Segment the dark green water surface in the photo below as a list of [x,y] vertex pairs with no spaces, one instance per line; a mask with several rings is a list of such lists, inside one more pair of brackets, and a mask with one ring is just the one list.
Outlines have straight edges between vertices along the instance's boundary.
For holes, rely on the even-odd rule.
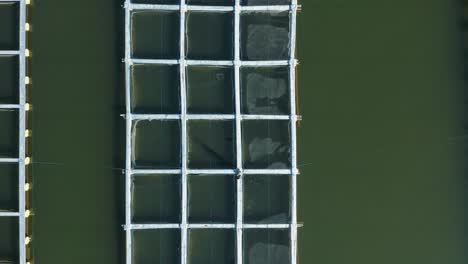
[[303,11],[299,20],[299,56],[302,61],[299,72],[300,108],[304,118],[299,130],[299,153],[302,174],[299,178],[300,204],[300,219],[306,223],[301,231],[300,254],[302,263],[336,264],[340,263],[365,264],[377,263],[381,264],[394,263],[410,264],[467,263],[466,226],[466,170],[462,170],[467,156],[462,152],[466,141],[463,127],[467,109],[462,106],[463,77],[461,73],[460,18],[458,1],[436,0],[356,1],[314,0],[303,2]]
[[[463,164],[464,130],[463,84],[458,6],[455,0],[414,0],[370,1],[309,0],[303,2],[303,10],[299,17],[299,106],[303,119],[298,130],[299,144],[299,218],[305,225],[300,231],[300,263],[341,264],[415,264],[466,263],[466,197]],[[32,86],[30,92],[33,105],[30,121],[33,134],[32,148],[33,166],[33,257],[36,264],[123,264],[123,177],[122,173],[123,145],[123,90],[122,51],[123,14],[120,0],[35,0],[30,10],[33,31],[30,36]],[[263,211],[254,208],[257,204],[246,200],[251,209],[246,216],[250,222],[288,221],[288,204],[282,203],[289,193],[277,193],[278,203],[270,198],[276,184],[289,185],[287,178],[261,189],[267,179],[247,180],[249,196],[277,209]],[[154,256],[167,261],[177,258],[178,230],[153,232],[168,239],[163,243],[150,233],[135,232],[135,242],[145,245],[136,249],[136,255],[144,258]],[[288,106],[280,99],[286,96],[282,84],[284,68],[261,72],[245,69],[252,76],[243,79],[247,86],[266,76],[274,76],[279,103],[271,107],[243,104],[244,112],[282,113]],[[171,192],[153,211],[143,207],[133,217],[137,222],[177,220],[176,210],[166,205],[176,204],[178,195]],[[194,221],[209,221],[216,218],[229,223],[233,218],[232,211],[224,207],[206,206],[211,197],[199,197],[189,214]],[[260,241],[276,241],[279,256],[286,257],[281,251],[288,240],[286,231],[246,231],[246,250]],[[162,94],[178,105],[177,97],[161,85],[157,93],[135,99],[133,107],[139,112],[178,111],[174,105],[152,104],[145,99]],[[138,190],[136,199],[142,199],[161,187],[158,182],[171,187],[179,183],[154,174],[151,178],[135,180],[146,185]],[[194,160],[193,166],[231,166],[230,145],[220,151],[223,157]],[[195,112],[232,110],[232,106],[213,103],[209,109],[199,108],[203,98],[192,96],[189,107]],[[171,71],[170,67],[137,67],[135,73],[151,81],[153,74]],[[212,259],[232,259],[234,253],[214,243],[210,248],[216,251]],[[224,239],[234,234],[191,232],[190,236],[195,241],[218,236]],[[170,13],[158,18],[141,13],[139,19],[177,24]],[[273,162],[286,163],[287,157],[278,156],[250,163],[252,169]],[[207,91],[223,82],[230,83],[229,68],[219,82],[193,88]],[[190,258],[198,264],[205,248],[194,243]],[[136,160],[137,165],[144,167],[154,161],[146,159],[146,151],[143,147]],[[203,179],[194,177],[191,194],[202,193]],[[198,45],[205,39],[200,39],[191,46],[194,59],[214,55],[199,53]],[[196,32],[211,20],[191,17]],[[220,189],[234,193],[232,181],[219,180]],[[231,22],[227,16],[216,30],[220,36]],[[201,72],[207,76],[214,74],[213,70],[193,67],[192,72]],[[140,255],[138,250],[153,244],[156,250]],[[142,121],[140,133],[151,132],[151,125]],[[277,137],[284,138],[283,122],[278,122]],[[172,39],[172,33],[153,28],[154,34],[166,35]],[[205,131],[204,123],[194,123],[190,128]],[[229,124],[221,124],[218,131],[232,131]],[[194,143],[194,157],[205,150]],[[160,52],[178,53],[161,44]],[[264,56],[283,57],[287,50],[282,51]],[[242,53],[245,59],[255,59],[256,54]],[[148,44],[143,41],[140,48],[143,57]],[[228,196],[220,198],[220,203],[230,204]],[[213,54],[224,51],[214,44]],[[283,27],[283,18],[279,15],[277,25]],[[217,94],[221,101],[231,94]],[[262,257],[269,262],[274,254]],[[204,219],[208,211],[212,218]]]
[[118,114],[123,113],[121,102],[123,97],[123,76],[121,59],[122,55],[120,35],[122,10],[120,1],[110,0],[97,1],[89,0],[74,1],[66,0],[38,0],[33,3],[31,10],[32,32],[30,40],[33,55],[31,69],[34,84],[31,89],[33,108],[31,117],[34,140],[32,146],[34,184],[33,189],[34,222],[33,229],[34,263],[65,263],[112,264],[121,263],[124,253],[123,248],[124,244],[122,226],[124,212],[122,208],[124,195],[120,192],[124,177],[120,169],[123,156],[119,124],[124,124]]

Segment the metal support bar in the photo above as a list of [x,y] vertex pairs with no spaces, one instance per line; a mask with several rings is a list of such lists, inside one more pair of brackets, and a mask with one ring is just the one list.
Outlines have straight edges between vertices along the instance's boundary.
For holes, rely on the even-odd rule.
[[296,58],[295,60],[296,52],[296,34],[297,12],[298,5],[297,4],[297,0],[291,0],[290,23],[290,86],[290,103],[291,111],[290,109],[291,119],[291,171],[291,196],[290,200],[291,204],[291,217],[290,238],[291,240],[290,247],[291,264],[297,264],[297,191],[297,152],[296,131],[297,127],[296,102]]
[[240,57],[241,46],[240,48],[240,19],[241,5],[240,0],[235,0],[234,15],[234,74],[235,100],[235,119],[236,123],[235,127],[236,133],[236,162],[237,172],[240,176],[236,182],[237,198],[236,209],[237,213],[236,228],[236,264],[243,264],[243,211],[244,203],[243,180],[244,176],[243,167],[242,142],[242,127],[241,104],[241,90],[240,67],[243,65]]
[[19,217],[20,215],[20,213],[18,212],[1,212],[0,210],[0,217]]
[[[299,63],[297,61],[283,60],[276,61],[238,61],[240,67],[264,67],[283,66],[287,66],[291,64],[291,63],[295,64]],[[184,60],[185,64],[189,66],[234,66],[234,61],[210,60]],[[163,59],[165,60],[157,59],[144,59],[132,58],[128,59],[130,64],[149,64],[172,65],[176,65],[182,62],[179,60],[171,60]]]
[[[186,114],[185,117],[188,120],[237,120],[235,119],[244,120],[293,120],[293,119],[297,120],[298,118],[297,116],[285,115],[241,115],[239,112],[239,115],[219,114]],[[177,120],[182,119],[182,115],[176,114],[129,114],[129,118],[134,121],[143,120]]]
[[18,104],[0,104],[0,109],[20,109],[20,105]]
[[[238,174],[238,170],[236,169],[187,169],[187,175],[198,175],[202,174],[213,175],[234,175]],[[244,175],[290,175],[292,170],[288,169],[244,169],[243,172]],[[172,174],[177,175],[182,173],[182,169],[166,169],[168,170],[160,169],[134,169],[130,170],[130,174],[135,175],[140,175],[163,174]],[[299,174],[298,169],[294,170],[295,174]]]
[[0,158],[0,163],[18,163],[19,161],[19,159],[17,158]]
[[19,161],[18,165],[19,173],[19,244],[19,264],[27,264],[26,241],[26,218],[25,214],[26,208],[26,195],[25,191],[26,177],[26,101],[27,94],[26,87],[26,14],[27,10],[26,5],[26,0],[21,0],[19,3],[20,13],[19,20],[19,52],[20,50],[19,59],[19,65],[20,69],[19,76],[19,148]]
[[[278,5],[256,6],[238,6],[238,12],[282,12],[291,10],[289,5]],[[131,4],[130,9],[135,11],[142,10],[170,11],[176,11],[180,9],[179,5],[172,5],[150,4]],[[211,12],[230,12],[235,11],[235,7],[229,6],[213,6],[191,5],[185,5],[186,10],[190,11]]]
[[[127,230],[144,230],[165,229],[181,229],[183,225],[179,223],[173,223],[171,224],[132,224],[124,227]],[[188,229],[237,229],[237,224],[225,224],[207,223],[205,224],[188,224],[186,225]],[[243,229],[288,229],[292,226],[289,224],[243,224]]]
[[[131,114],[131,75],[130,71],[131,61],[130,62],[131,54],[131,26],[130,7],[131,5],[130,0],[126,0],[125,3],[125,72],[126,78],[125,84],[126,106],[126,148],[125,171],[126,198],[125,199],[126,214],[125,218],[126,226],[131,225],[132,211],[132,198],[131,194],[132,190],[131,168],[132,144],[131,140],[132,130],[132,121],[129,117]],[[126,264],[132,264],[133,256],[133,248],[132,244],[133,240],[131,229],[126,229]]]
[[18,50],[0,50],[0,56],[9,55],[18,55],[22,52]]
[[179,51],[180,57],[179,61],[180,73],[179,72],[180,79],[181,125],[181,146],[182,166],[181,170],[182,184],[182,196],[181,202],[182,206],[181,223],[181,264],[188,264],[188,190],[187,171],[188,163],[187,122],[187,115],[186,72],[186,54],[185,50],[186,42],[186,18],[187,6],[184,0],[180,1],[180,28],[179,32],[180,36],[179,44],[180,42]]

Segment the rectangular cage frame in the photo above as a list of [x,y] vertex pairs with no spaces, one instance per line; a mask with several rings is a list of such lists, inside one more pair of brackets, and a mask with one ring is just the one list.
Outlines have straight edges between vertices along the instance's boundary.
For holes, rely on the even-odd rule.
[[26,24],[27,0],[0,0],[0,3],[17,3],[19,10],[19,19],[18,23],[19,27],[19,46],[17,50],[0,50],[0,56],[10,56],[8,55],[18,56],[19,62],[19,101],[14,104],[0,104],[0,110],[13,110],[18,112],[19,121],[18,132],[18,156],[16,157],[0,158],[0,163],[12,163],[18,165],[18,179],[19,183],[18,196],[18,206],[19,210],[16,212],[0,212],[0,217],[14,217],[18,218],[19,226],[18,234],[19,238],[19,264],[27,264],[26,239],[26,195],[25,191],[26,179],[26,121],[26,87],[27,83],[26,70]]
[[[291,0],[290,5],[250,6],[242,6],[240,0],[235,0],[234,6],[215,6],[189,5],[183,0],[179,4],[171,5],[147,4],[137,4],[127,0],[124,5],[125,11],[125,68],[126,82],[125,86],[126,98],[126,166],[125,170],[126,194],[126,214],[124,227],[126,234],[126,264],[133,264],[133,230],[172,229],[181,229],[181,264],[188,264],[188,229],[234,229],[236,233],[236,264],[243,264],[243,230],[248,229],[279,229],[290,230],[290,264],[297,264],[297,233],[298,229],[297,214],[297,176],[299,172],[297,166],[297,156],[296,128],[299,117],[296,112],[296,67],[298,63],[296,59],[296,22],[299,6],[297,0]],[[132,223],[132,180],[134,176],[147,174],[174,174],[181,175],[182,194],[181,199],[181,223],[139,224]],[[236,222],[232,224],[217,224],[213,223],[199,224],[188,223],[188,178],[190,174],[214,174],[240,175],[237,184]],[[132,113],[131,103],[132,99],[132,93],[131,66],[134,64],[179,65],[180,75],[180,114],[138,114]],[[240,54],[240,28],[241,12],[283,12],[289,10],[289,48],[289,60],[257,61],[242,61]],[[132,153],[133,149],[132,138],[133,122],[140,120],[181,120],[181,167],[177,169],[135,169],[132,165]],[[263,67],[268,66],[289,66],[289,90],[290,115],[245,115],[241,113],[241,89],[240,70],[242,66]],[[244,195],[242,174],[264,174],[291,175],[291,194],[290,201],[291,219],[289,224],[246,224],[243,219]],[[244,169],[242,153],[242,120],[290,120],[290,150],[291,160],[290,169]],[[187,120],[230,120],[235,121],[236,150],[235,169],[188,169],[188,151]],[[186,15],[187,11],[219,12],[234,12],[234,60],[190,60],[186,59],[185,45],[186,41]],[[179,59],[140,59],[132,58],[131,12],[142,10],[167,11],[180,11]],[[187,114],[186,68],[191,65],[216,66],[232,66],[234,70],[234,88],[235,114]]]

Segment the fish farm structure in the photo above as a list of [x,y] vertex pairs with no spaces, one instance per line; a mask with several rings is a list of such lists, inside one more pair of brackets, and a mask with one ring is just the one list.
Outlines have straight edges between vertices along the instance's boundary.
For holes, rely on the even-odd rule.
[[13,243],[17,245],[10,245],[6,257],[0,251],[0,263],[12,263],[27,264],[27,245],[31,241],[27,234],[27,218],[30,213],[27,209],[27,193],[29,185],[26,181],[26,168],[30,161],[26,154],[26,138],[29,132],[26,128],[26,114],[29,109],[29,105],[26,101],[26,87],[30,80],[26,75],[26,57],[30,56],[26,46],[26,31],[29,30],[29,25],[26,21],[26,6],[29,2],[25,0],[14,0],[10,1],[0,0],[0,6],[11,11],[12,17],[0,13],[0,19],[12,20],[11,24],[2,25],[8,27],[13,36],[8,43],[2,43],[0,50],[0,72],[10,68],[14,69],[14,78],[4,83],[7,87],[8,94],[1,94],[0,103],[0,114],[2,121],[0,135],[0,164],[1,170],[0,191],[10,197],[0,204],[0,237],[9,233],[17,239],[9,240],[3,237],[1,243]]
[[[122,75],[125,97],[125,144],[124,190],[123,195],[125,214],[123,225],[125,264],[162,263],[218,263],[247,264],[298,263],[297,177],[298,173],[296,130],[299,119],[296,100],[296,22],[299,6],[296,0],[160,0],[124,0],[123,28],[115,28],[123,33]],[[27,114],[31,107],[26,93],[31,82],[28,71],[27,31],[32,30],[26,13],[31,0],[0,0],[0,78],[0,263],[27,264],[33,263],[31,221],[32,210],[29,201],[32,184],[29,166],[33,162],[28,153],[28,141],[32,133],[28,126]]]
[[[210,1],[191,1],[165,5],[125,2],[126,132],[126,264],[145,263],[149,256],[141,248],[141,244],[162,239],[165,245],[147,247],[161,263],[191,263],[201,255],[202,246],[214,240],[221,253],[216,263],[297,263],[297,245],[296,178],[298,174],[296,152],[296,125],[299,118],[296,109],[296,69],[297,61],[295,56],[297,1],[278,1],[279,5],[255,5],[255,1],[236,0],[232,6],[208,6],[202,4]],[[289,194],[284,198],[288,204],[284,213],[265,219],[246,216],[246,201],[252,193],[247,193],[247,183],[263,179],[267,185],[273,177],[286,177],[285,185],[281,186],[280,192]],[[191,209],[196,207],[195,181],[199,181],[214,189],[216,181],[227,182],[235,182],[235,213],[231,219],[207,213],[198,215]],[[180,187],[180,201],[175,202],[176,211],[173,217],[157,214],[146,214],[139,209],[142,203],[157,204],[160,197],[153,196],[141,197],[146,184],[151,185],[151,180],[162,182],[173,182]],[[219,90],[205,93],[205,102],[196,101],[195,96],[205,81],[205,87],[220,80],[226,84],[217,88],[234,91],[232,97],[218,98]],[[148,75],[159,75],[151,89],[160,91],[155,102],[145,102],[144,82]],[[178,95],[170,96],[163,86],[166,81],[172,85],[172,93],[177,86]],[[203,155],[200,145],[214,151],[213,158],[208,154]],[[204,39],[212,34],[215,40],[207,43]],[[204,79],[195,79],[200,72],[205,72]],[[211,100],[221,102],[221,107],[214,106]],[[148,155],[153,149],[158,155]],[[261,237],[267,237],[266,244]],[[148,34],[155,39],[147,39]]]

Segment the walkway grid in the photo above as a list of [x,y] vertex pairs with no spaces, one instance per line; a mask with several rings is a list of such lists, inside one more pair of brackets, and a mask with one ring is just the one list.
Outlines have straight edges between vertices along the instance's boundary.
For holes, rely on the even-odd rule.
[[[19,96],[18,101],[5,104],[0,103],[0,112],[12,112],[17,113],[18,119],[18,152],[18,156],[12,157],[5,157],[0,154],[0,165],[11,164],[18,164],[18,211],[13,212],[6,210],[0,210],[0,218],[18,218],[18,236],[19,246],[18,244],[19,253],[17,257],[18,261],[14,260],[14,263],[27,264],[27,257],[26,244],[29,243],[29,238],[26,237],[26,198],[25,190],[26,182],[26,165],[29,163],[26,157],[26,112],[28,107],[26,103],[26,86],[28,82],[28,77],[26,77],[26,58],[27,54],[26,43],[26,10],[27,0],[0,0],[0,5],[4,6],[14,6],[14,12],[18,14],[19,20],[15,23],[19,30],[18,35],[18,44],[12,49],[4,50],[0,49],[0,59],[15,57],[13,58],[18,61],[18,82],[19,86],[17,87]],[[8,129],[8,125],[0,124],[0,129]],[[0,256],[0,260],[4,257],[11,257],[9,256]],[[2,234],[0,234],[0,239],[2,239]],[[0,175],[1,177],[7,175]]]
[[[286,235],[286,261],[272,260],[268,263],[297,263],[297,240],[296,177],[298,173],[296,153],[296,126],[299,117],[296,112],[296,68],[297,62],[295,57],[297,0],[284,0],[285,5],[250,5],[247,0],[233,0],[231,5],[202,5],[208,2],[217,3],[221,1],[205,1],[189,0],[180,2],[168,0],[160,2],[169,4],[157,4],[153,1],[141,1],[137,3],[127,0],[125,4],[125,57],[126,87],[126,219],[124,228],[126,233],[126,264],[155,263],[199,263],[190,259],[191,251],[197,248],[191,242],[192,231],[215,230],[227,230],[233,232],[233,258],[219,263],[254,264],[269,260],[255,261],[255,252],[246,252],[248,242],[247,233],[251,231],[283,231]],[[235,219],[231,222],[222,222],[190,223],[190,178],[201,175],[231,177],[235,179]],[[191,66],[220,67],[232,68],[233,74],[233,113],[211,113],[195,114],[188,110],[188,98],[190,93],[187,74]],[[285,113],[276,114],[264,113],[246,113],[243,109],[242,72],[244,68],[264,69],[273,67],[282,67],[287,69],[288,108]],[[180,108],[174,113],[149,112],[142,113],[134,110],[135,94],[134,66],[152,65],[177,67],[178,99]],[[246,223],[245,219],[244,190],[246,177],[274,177],[283,176],[290,176],[290,186],[283,186],[288,189],[289,217],[285,223],[268,222]],[[231,121],[233,125],[233,168],[190,168],[190,154],[191,122],[200,120],[211,122]],[[135,220],[135,181],[147,177],[162,175],[178,177],[180,188],[180,211],[179,221],[141,222]],[[268,123],[281,121],[286,124],[288,137],[287,142],[288,164],[284,166],[246,167],[246,153],[245,140],[246,122],[255,121]],[[232,57],[222,59],[199,56],[194,58],[189,55],[190,29],[189,16],[192,14],[226,14],[232,18]],[[245,55],[245,42],[242,25],[247,15],[254,18],[264,16],[286,16],[286,44],[287,50],[285,58],[273,55],[264,59],[258,57]],[[155,122],[159,124],[170,122],[178,124],[180,132],[166,136],[177,136],[180,140],[173,144],[169,138],[156,139],[157,144],[171,144],[180,150],[180,162],[176,162],[177,166],[170,168],[158,166],[141,167],[136,165],[139,137],[138,128],[139,122]],[[136,39],[135,16],[143,12],[163,15],[174,14],[179,21],[169,30],[178,34],[175,55],[159,54],[146,55],[136,51],[138,44]],[[144,232],[148,234],[164,230],[181,237],[174,243],[167,241],[166,248],[174,245],[177,255],[177,259],[143,260],[138,256],[141,252],[140,244],[136,245],[135,236]],[[174,44],[168,39],[157,40],[153,45],[167,48]],[[146,29],[164,27],[159,24],[147,24]],[[266,148],[259,148],[260,152],[269,152]],[[281,45],[282,40],[270,39],[277,42]],[[271,256],[279,253],[268,251]],[[152,245],[143,245],[146,250]],[[153,199],[158,199],[156,192]],[[225,243],[221,240],[215,243]],[[275,256],[280,259],[285,256]],[[207,26],[206,31],[212,30]]]

